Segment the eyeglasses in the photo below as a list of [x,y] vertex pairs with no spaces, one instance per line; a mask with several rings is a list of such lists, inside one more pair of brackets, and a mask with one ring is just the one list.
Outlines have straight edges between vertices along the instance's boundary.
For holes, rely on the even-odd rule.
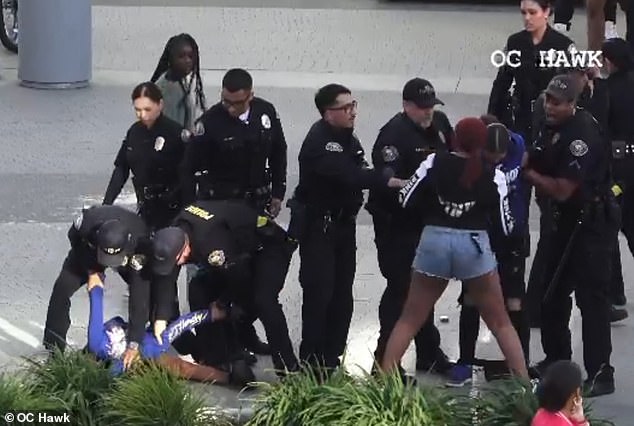
[[349,113],[357,109],[358,104],[356,100],[342,106],[328,108],[328,110],[335,111],[343,111],[347,113]]

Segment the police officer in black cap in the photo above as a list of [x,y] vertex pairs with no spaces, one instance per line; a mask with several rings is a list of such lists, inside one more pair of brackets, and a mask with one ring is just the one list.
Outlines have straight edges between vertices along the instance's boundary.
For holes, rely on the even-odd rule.
[[535,367],[534,373],[540,374],[554,361],[571,358],[571,346],[569,324],[572,306],[570,294],[574,291],[576,303],[582,314],[582,337],[584,349],[584,361],[588,377],[585,386],[588,396],[597,396],[614,392],[614,370],[610,363],[611,350],[610,307],[609,296],[611,261],[615,238],[620,225],[620,212],[612,194],[608,151],[596,120],[588,112],[575,108],[579,89],[570,75],[556,76],[547,87],[545,106],[547,121],[529,157],[523,176],[536,187],[536,192],[551,199],[554,229],[550,243],[552,248],[547,263],[547,287],[541,308],[541,325],[542,347],[547,357]]
[[[207,200],[194,203],[186,207],[176,218],[173,226],[160,230],[153,236],[153,272],[160,278],[171,280],[182,265],[196,262],[200,267],[199,273],[189,282],[189,302],[191,310],[197,310],[218,299],[226,305],[238,305],[240,309],[255,313],[262,322],[270,343],[274,365],[279,372],[296,370],[298,365],[288,333],[287,322],[278,298],[283,287],[290,263],[296,244],[288,239],[285,231],[268,217],[259,215],[257,211],[243,200]],[[238,349],[231,328],[232,323],[212,323],[196,328],[197,346],[192,354],[200,363],[222,367]],[[170,292],[173,286],[160,286],[165,289],[158,301],[155,334],[160,335],[171,315],[171,303],[175,295]],[[237,316],[238,309],[233,306],[234,321],[245,321]]]
[[303,291],[302,318],[302,341],[300,347],[300,359],[316,367],[324,366],[329,369],[339,366],[346,344],[353,308],[353,287],[356,265],[356,217],[363,203],[363,189],[375,186],[399,188],[405,185],[405,181],[392,177],[390,170],[372,170],[364,159],[364,151],[354,132],[357,104],[348,88],[338,84],[329,84],[319,89],[315,96],[315,104],[321,116],[320,120],[314,123],[303,141],[299,156],[299,182],[293,197],[288,203],[291,210],[290,235],[299,241],[300,263],[300,281]]
[[75,220],[68,233],[71,248],[63,264],[61,272],[55,282],[48,307],[43,343],[47,349],[52,350],[56,347],[64,351],[66,344],[66,336],[70,323],[70,299],[75,292],[86,283],[90,274],[104,274],[106,268],[114,268],[129,286],[129,325],[128,347],[124,357],[124,364],[127,368],[138,354],[138,346],[142,341],[149,316],[151,271],[145,267],[151,248],[148,228],[140,217],[133,212],[118,206],[95,206],[83,210],[80,216]]
[[[610,102],[607,128],[612,154],[612,164],[614,177],[616,184],[614,188],[617,194],[622,208],[623,224],[622,231],[627,241],[631,253],[634,254],[634,123],[632,112],[634,105],[634,60],[629,42],[622,39],[617,38],[608,40],[602,46],[604,65],[608,72],[607,83]],[[624,285],[621,268],[620,249],[614,258],[615,277],[612,290],[612,299],[614,304],[620,307],[626,304]]]
[[189,136],[188,132],[179,124],[163,115],[163,97],[159,88],[154,83],[146,82],[138,85],[132,92],[132,100],[139,120],[130,127],[114,162],[115,166],[103,200],[103,205],[112,205],[132,172],[132,180],[136,194],[139,213],[151,229],[158,229],[168,225],[181,208],[180,168],[185,148],[185,141]]
[[[448,144],[452,137],[453,130],[446,114],[433,108],[437,105],[445,105],[436,96],[434,88],[429,81],[419,78],[414,78],[406,83],[402,91],[403,111],[397,114],[381,129],[372,151],[373,166],[378,170],[390,170],[398,178],[409,179],[429,154],[448,150]],[[402,208],[395,193],[387,188],[377,188],[370,191],[366,209],[372,214],[379,267],[387,282],[379,307],[380,330],[375,357],[380,364],[387,341],[396,322],[400,316],[408,292],[411,275],[411,266],[424,224],[420,212],[413,213]],[[434,324],[432,317],[415,337],[417,356],[416,366],[418,370],[446,373],[452,365],[440,347],[440,334]]]

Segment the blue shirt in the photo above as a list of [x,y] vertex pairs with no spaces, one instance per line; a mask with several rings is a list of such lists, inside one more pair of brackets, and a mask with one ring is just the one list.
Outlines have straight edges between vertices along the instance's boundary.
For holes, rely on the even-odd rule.
[[514,219],[514,226],[513,233],[517,235],[525,232],[528,221],[528,204],[529,200],[526,193],[527,187],[520,174],[522,159],[526,151],[525,144],[523,137],[519,133],[510,132],[511,138],[507,154],[502,162],[498,167],[504,174],[506,178],[508,190],[508,196],[511,212]]
[[[120,327],[127,330],[127,323],[120,317],[115,317],[104,323],[103,318],[103,302],[104,288],[97,286],[89,291],[90,305],[90,315],[88,329],[88,351],[95,355],[98,360],[104,361],[108,360],[113,361],[111,372],[115,375],[121,374],[123,370],[123,363],[116,346],[108,332],[111,328]],[[152,359],[157,358],[168,350],[174,340],[184,332],[192,329],[201,324],[212,320],[209,310],[199,310],[183,315],[169,325],[162,334],[162,345],[159,344],[150,329],[147,329],[139,349],[142,357],[146,359]]]

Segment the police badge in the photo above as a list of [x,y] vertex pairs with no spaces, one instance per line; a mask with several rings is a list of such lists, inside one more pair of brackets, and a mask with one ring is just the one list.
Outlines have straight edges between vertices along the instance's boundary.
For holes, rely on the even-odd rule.
[[569,148],[572,155],[576,157],[581,157],[587,154],[588,150],[588,146],[587,145],[584,141],[580,140],[575,140],[570,144]]
[[209,254],[208,259],[208,263],[212,266],[223,266],[226,260],[225,255],[223,250],[214,250]]
[[261,117],[261,123],[265,130],[266,128],[267,130],[271,128],[271,122],[270,118],[267,114],[263,114]]
[[131,256],[130,263],[130,265],[132,269],[136,271],[140,271],[144,266],[146,262],[146,256],[138,254]]
[[384,162],[389,163],[394,161],[398,158],[399,154],[399,153],[396,147],[392,145],[390,145],[382,148],[381,153],[382,153],[382,157]]
[[165,144],[165,139],[161,136],[160,136],[156,138],[154,146],[155,151],[161,151],[163,148]]
[[190,138],[191,138],[192,134],[189,130],[185,129],[183,129],[180,136],[182,141],[185,142],[189,142]]

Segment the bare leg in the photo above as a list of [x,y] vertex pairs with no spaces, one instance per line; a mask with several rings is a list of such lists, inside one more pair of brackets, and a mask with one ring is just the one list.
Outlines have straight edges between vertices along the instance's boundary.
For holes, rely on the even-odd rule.
[[424,275],[417,272],[413,272],[407,299],[404,306],[403,311],[392,332],[388,341],[381,365],[382,370],[388,372],[400,365],[400,361],[408,347],[414,337],[424,324],[438,299],[446,289],[447,283],[447,279],[435,278]]
[[529,378],[523,353],[520,341],[507,313],[500,285],[499,277],[497,271],[493,271],[480,277],[464,282],[469,289],[469,292],[479,309],[481,316],[495,337],[507,361],[509,368],[518,375],[527,379]]
[[600,50],[604,41],[605,31],[605,22],[604,7],[607,0],[586,0],[587,8],[587,28],[588,50]]
[[229,373],[220,370],[213,367],[190,363],[179,358],[168,355],[162,355],[158,358],[157,363],[167,368],[178,376],[185,379],[202,382],[213,382],[221,384],[225,384],[229,383]]

